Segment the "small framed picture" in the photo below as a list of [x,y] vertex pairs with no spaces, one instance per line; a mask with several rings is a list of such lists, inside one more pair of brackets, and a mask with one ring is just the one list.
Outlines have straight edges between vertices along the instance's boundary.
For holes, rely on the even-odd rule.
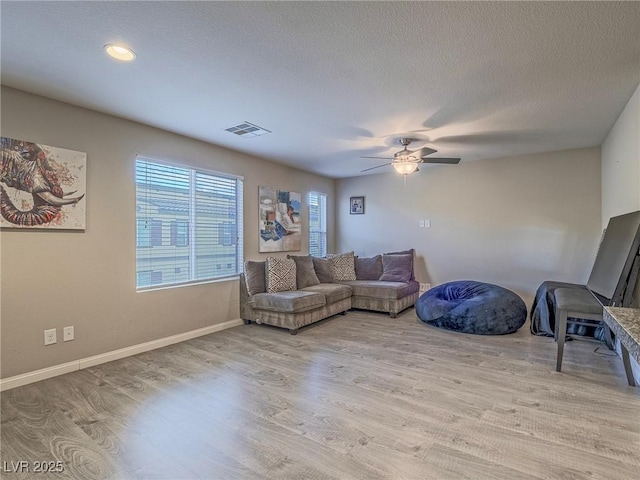
[[350,214],[364,214],[364,210],[365,206],[364,204],[365,200],[365,196],[358,196],[356,197],[350,197]]

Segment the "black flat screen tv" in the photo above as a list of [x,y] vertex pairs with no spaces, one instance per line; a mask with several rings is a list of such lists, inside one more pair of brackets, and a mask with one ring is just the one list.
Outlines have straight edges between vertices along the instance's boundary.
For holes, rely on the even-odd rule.
[[598,298],[605,305],[613,305],[620,306],[633,264],[640,248],[640,211],[614,217],[610,219],[600,246],[587,286]]

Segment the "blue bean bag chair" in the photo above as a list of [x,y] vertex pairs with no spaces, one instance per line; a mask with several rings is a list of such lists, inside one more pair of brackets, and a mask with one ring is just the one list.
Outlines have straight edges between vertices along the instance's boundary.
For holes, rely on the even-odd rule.
[[468,280],[445,283],[427,291],[417,300],[415,307],[417,315],[423,322],[439,327],[466,333],[484,335],[501,335],[515,332],[526,322],[527,310],[524,301],[514,292],[497,285]]

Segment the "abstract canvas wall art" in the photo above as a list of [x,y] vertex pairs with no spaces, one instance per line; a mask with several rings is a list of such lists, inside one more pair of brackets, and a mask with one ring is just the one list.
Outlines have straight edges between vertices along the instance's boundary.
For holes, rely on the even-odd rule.
[[86,153],[4,137],[0,137],[2,152],[0,167],[0,228],[24,228],[84,230],[86,221]]
[[259,186],[259,252],[273,252],[296,251],[301,250],[301,225],[300,221],[301,201],[301,194],[278,189],[273,187]]

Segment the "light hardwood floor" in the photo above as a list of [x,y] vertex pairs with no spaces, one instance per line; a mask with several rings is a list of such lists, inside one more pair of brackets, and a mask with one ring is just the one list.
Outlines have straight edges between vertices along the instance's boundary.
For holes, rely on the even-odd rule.
[[382,314],[353,311],[301,330],[297,337],[267,326],[243,326],[1,393],[1,470],[11,470],[16,461],[63,461],[64,472],[56,474],[2,472],[2,478],[133,479],[137,478],[192,479],[538,479],[637,479],[640,471],[640,388],[627,387],[622,362],[605,349],[594,353],[598,344],[575,341],[566,345],[563,373],[555,373],[555,345],[552,339],[530,336],[527,325],[516,334],[505,336],[474,336],[444,331],[419,323],[412,308],[393,320]]

